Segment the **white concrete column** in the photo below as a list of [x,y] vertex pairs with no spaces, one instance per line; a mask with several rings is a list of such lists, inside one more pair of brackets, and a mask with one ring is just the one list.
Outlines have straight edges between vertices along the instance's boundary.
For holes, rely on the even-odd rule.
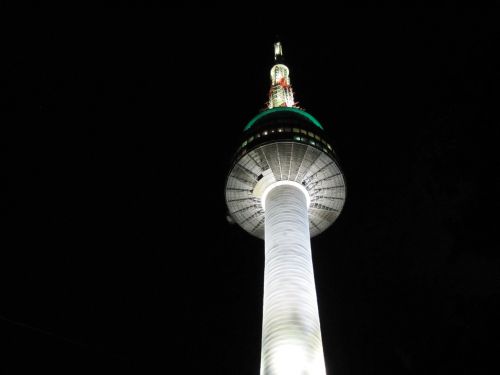
[[309,195],[303,186],[294,182],[280,181],[268,186],[262,197],[262,203],[265,209],[265,262],[261,375],[326,375],[325,367],[311,253],[308,213]]

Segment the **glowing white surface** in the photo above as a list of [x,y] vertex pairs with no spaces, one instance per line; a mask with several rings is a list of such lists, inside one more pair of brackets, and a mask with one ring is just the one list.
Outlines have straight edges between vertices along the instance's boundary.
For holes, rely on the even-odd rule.
[[234,221],[246,231],[256,237],[264,239],[265,216],[261,197],[264,191],[268,186],[277,181],[294,181],[304,186],[310,195],[311,203],[309,210],[309,227],[311,238],[327,229],[337,218],[341,212],[345,201],[345,184],[343,176],[336,160],[326,153],[312,146],[296,142],[270,142],[256,148],[242,156],[232,168],[226,183],[226,202],[229,213]]
[[270,191],[277,186],[286,185],[294,186],[302,192],[306,198],[306,207],[309,208],[311,201],[309,194],[306,188],[302,185],[294,181],[284,180],[281,181],[273,182],[265,188],[261,196],[261,203],[264,210],[265,210],[265,205],[267,196]]
[[265,264],[263,321],[261,365],[261,375],[326,375],[312,262],[309,229],[307,191],[293,184],[287,183],[276,183],[265,193]]

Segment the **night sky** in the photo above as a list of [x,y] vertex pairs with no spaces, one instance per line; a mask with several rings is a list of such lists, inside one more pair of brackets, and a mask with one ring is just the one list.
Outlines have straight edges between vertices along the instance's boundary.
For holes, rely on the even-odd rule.
[[224,195],[225,178],[245,124],[266,105],[274,40],[279,33],[297,102],[322,123],[340,160],[347,181],[347,201],[335,225],[311,241],[325,356],[328,375],[423,374],[498,374],[498,331],[495,325],[500,309],[500,260],[498,254],[498,87],[500,75],[498,18],[493,14],[466,11],[459,13],[350,11],[292,8],[270,17],[271,9],[193,11],[116,11],[101,17],[79,18],[75,13],[55,22],[21,23],[4,34],[0,97],[4,113],[4,154],[2,170],[7,187],[2,196],[2,244],[0,252],[0,374],[171,374],[255,375],[259,374],[263,280],[263,242],[227,222]]

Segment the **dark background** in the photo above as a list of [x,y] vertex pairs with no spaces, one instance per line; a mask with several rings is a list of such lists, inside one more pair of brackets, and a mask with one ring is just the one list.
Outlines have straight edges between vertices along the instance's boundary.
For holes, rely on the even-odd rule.
[[290,8],[265,8],[236,10],[132,11],[117,10],[101,16],[88,17],[73,11],[56,21],[39,16],[36,25],[27,19],[4,32],[1,96],[6,128],[15,130],[3,138],[7,152],[2,170],[8,185],[2,197],[2,245],[0,253],[0,373],[112,374],[259,374],[263,276],[263,243],[227,222],[223,191],[226,173],[244,125],[266,104],[275,35],[280,34],[297,101],[323,124],[337,152],[347,180],[348,197],[342,215],[332,227],[312,241],[324,349],[328,374],[498,374],[498,329],[500,266],[497,241],[499,166],[497,155],[499,61],[496,55],[500,41],[495,12],[386,12]]

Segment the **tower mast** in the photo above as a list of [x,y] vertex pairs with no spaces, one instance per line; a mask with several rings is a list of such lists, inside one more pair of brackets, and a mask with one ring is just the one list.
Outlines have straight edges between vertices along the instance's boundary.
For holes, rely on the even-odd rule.
[[275,64],[272,68],[270,73],[271,81],[271,86],[269,96],[268,107],[269,109],[279,107],[295,107],[293,92],[290,80],[288,67],[284,64],[284,60],[282,46],[280,42],[276,42],[274,45],[274,60]]

